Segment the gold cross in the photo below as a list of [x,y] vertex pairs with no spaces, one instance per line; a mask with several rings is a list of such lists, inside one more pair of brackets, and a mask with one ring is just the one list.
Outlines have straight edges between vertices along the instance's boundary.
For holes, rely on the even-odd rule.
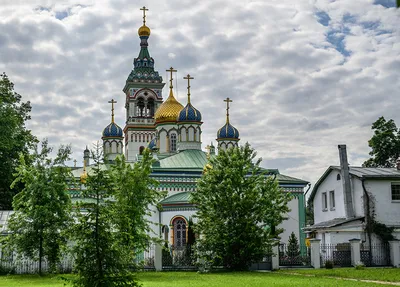
[[139,9],[143,11],[143,24],[145,27],[146,20],[146,18],[145,20],[146,16],[145,12],[149,10],[150,9],[148,9],[144,6],[142,6],[144,7]]
[[209,159],[211,152],[211,147],[212,146],[208,145],[204,148],[207,150],[207,159]]
[[226,107],[227,115],[227,123],[229,123],[229,103],[232,102],[234,102],[228,97],[227,96],[226,100],[223,101],[227,103],[227,109]]
[[72,162],[74,162],[74,167],[76,167],[77,160],[76,159]]
[[188,102],[190,105],[190,79],[195,79],[189,75],[191,74],[189,74],[185,77],[183,77],[183,79],[187,79],[188,83],[188,88],[187,86],[188,94]]
[[168,72],[169,70],[170,74],[170,89],[174,88],[173,87],[172,80],[173,82],[173,72],[177,72],[177,70],[176,70],[171,67],[169,68],[171,69],[165,70]]
[[118,102],[113,99],[110,101],[107,102],[112,104],[112,110],[111,108],[112,112],[112,123],[114,123],[114,104]]

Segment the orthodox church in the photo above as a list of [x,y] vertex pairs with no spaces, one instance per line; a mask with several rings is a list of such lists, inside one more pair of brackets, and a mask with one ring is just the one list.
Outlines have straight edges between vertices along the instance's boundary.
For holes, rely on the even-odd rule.
[[[148,42],[151,32],[150,28],[146,25],[145,13],[147,9],[143,6],[143,25],[139,28],[138,33],[140,40],[140,49],[138,57],[133,59],[133,68],[127,78],[123,91],[125,96],[126,122],[123,129],[114,121],[114,108],[115,100],[111,100],[112,110],[111,123],[106,126],[102,134],[103,147],[105,156],[111,165],[118,155],[125,154],[126,159],[131,162],[140,161],[141,155],[145,148],[149,148],[155,160],[151,176],[159,182],[158,190],[168,192],[167,197],[160,202],[161,208],[153,207],[153,214],[150,220],[154,223],[152,227],[154,233],[168,241],[172,245],[178,247],[185,245],[187,236],[188,219],[196,213],[196,207],[190,201],[190,193],[196,189],[196,182],[202,175],[209,157],[215,156],[216,150],[226,149],[239,146],[239,131],[230,123],[229,106],[231,99],[226,98],[226,121],[216,133],[217,148],[212,143],[206,147],[206,151],[202,151],[202,126],[203,120],[201,112],[195,108],[191,100],[190,81],[193,77],[188,74],[184,78],[187,82],[187,100],[185,106],[176,99],[173,92],[173,76],[176,71],[172,67],[166,71],[170,73],[168,97],[164,101],[162,92],[165,84],[155,67],[155,60],[150,56]],[[288,219],[281,226],[285,231],[281,234],[282,242],[286,242],[291,232],[295,233],[300,242],[304,242],[305,237],[302,229],[305,225],[305,213],[304,190],[308,182],[281,174],[277,169],[268,169],[268,174],[275,177],[284,191],[292,194],[293,198],[289,205],[291,210],[288,215]],[[74,176],[78,179],[90,172],[89,149],[84,150],[84,166],[73,170]],[[73,197],[79,197],[79,191],[70,191]]]

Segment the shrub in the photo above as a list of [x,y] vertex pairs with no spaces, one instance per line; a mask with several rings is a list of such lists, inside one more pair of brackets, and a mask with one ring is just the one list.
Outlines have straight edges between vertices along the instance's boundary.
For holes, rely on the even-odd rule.
[[366,267],[365,266],[363,262],[357,262],[355,265],[355,269],[358,270],[362,270]]
[[333,269],[334,265],[333,261],[329,260],[328,259],[325,263],[325,268],[328,269]]

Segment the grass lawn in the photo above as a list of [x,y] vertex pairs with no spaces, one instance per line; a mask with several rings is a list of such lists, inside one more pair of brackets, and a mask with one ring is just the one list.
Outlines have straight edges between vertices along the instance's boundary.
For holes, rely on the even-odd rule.
[[[283,286],[313,286],[323,287],[360,286],[388,286],[386,285],[352,281],[348,281],[337,279],[318,277],[307,277],[284,274],[280,272],[270,272],[266,273],[252,272],[224,273],[200,274],[193,272],[143,272],[137,274],[140,281],[144,287],[216,287],[224,286],[233,287],[257,287],[272,286],[276,287]],[[8,276],[0,276],[0,286],[3,287],[32,287],[47,286],[58,287],[65,286],[63,281],[59,279],[61,276],[49,276],[43,277],[28,275],[12,275]]]
[[314,275],[319,277],[324,276],[330,276],[346,278],[351,278],[372,280],[396,282],[400,282],[400,268],[366,268],[362,270],[357,270],[354,268],[335,268],[333,269],[295,269],[279,270],[278,273],[294,273],[307,274]]

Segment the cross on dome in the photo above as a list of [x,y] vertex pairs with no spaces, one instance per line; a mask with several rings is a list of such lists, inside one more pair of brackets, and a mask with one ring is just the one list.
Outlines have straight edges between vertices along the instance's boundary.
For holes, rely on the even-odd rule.
[[234,102],[228,97],[223,101],[227,103],[226,113],[227,119],[227,123],[229,123],[229,103]]
[[144,6],[141,8],[139,9],[143,11],[143,24],[145,27],[146,19],[146,14],[144,13],[150,9],[148,9]]
[[191,77],[189,73],[186,77],[183,77],[183,79],[187,79],[188,83],[188,87],[187,88],[188,92],[187,96],[188,94],[188,102],[190,105],[190,80],[195,78],[193,77]]
[[170,74],[170,81],[169,79],[170,83],[170,88],[172,91],[173,85],[172,83],[173,79],[173,72],[177,72],[177,70],[175,69],[172,68],[174,67],[170,67],[170,69],[166,70],[168,72],[169,70]]
[[114,123],[114,104],[118,102],[116,101],[113,99],[110,101],[107,102],[112,104],[111,112],[112,110],[112,123]]

